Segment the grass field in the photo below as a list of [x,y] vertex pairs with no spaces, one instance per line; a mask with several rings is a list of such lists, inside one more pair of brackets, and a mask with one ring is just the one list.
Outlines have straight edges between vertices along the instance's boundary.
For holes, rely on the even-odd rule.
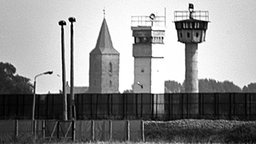
[[239,121],[217,120],[175,120],[177,121],[161,122],[145,122],[145,136],[147,141],[158,141],[178,143],[256,143],[256,121]]

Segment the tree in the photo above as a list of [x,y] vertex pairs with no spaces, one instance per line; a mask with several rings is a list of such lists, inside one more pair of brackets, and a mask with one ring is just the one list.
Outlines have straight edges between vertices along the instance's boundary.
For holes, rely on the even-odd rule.
[[128,90],[124,90],[123,93],[133,93],[133,90],[132,90],[126,89]]
[[169,81],[165,81],[165,93],[179,93],[183,91],[183,86],[179,83],[175,81],[167,80]]
[[[199,79],[199,92],[203,93],[212,92],[240,92],[242,91],[241,88],[234,84],[233,82],[229,81],[220,82],[213,79]],[[184,87],[185,89],[184,81],[182,85],[179,83],[175,81],[172,81],[168,80],[170,81],[165,81],[165,92],[168,93],[175,93],[184,92]],[[256,90],[256,83],[252,84],[247,87],[242,88],[244,89],[243,91],[247,90],[249,92],[255,92]],[[250,90],[247,89],[249,88]]]
[[242,91],[245,92],[256,92],[256,83],[252,83],[248,84],[248,85],[243,87]]
[[12,64],[8,63],[6,63],[0,62],[0,94],[29,94],[33,93],[33,87],[31,83],[28,81],[30,81],[28,78],[21,76],[17,74],[14,73],[16,73],[16,69]]
[[222,85],[223,85],[224,91],[225,92],[241,92],[241,88],[236,85],[232,82],[228,81],[224,81]]
[[200,79],[199,82],[199,92],[241,92],[241,88],[236,85],[232,82],[228,81],[220,82],[213,79]]

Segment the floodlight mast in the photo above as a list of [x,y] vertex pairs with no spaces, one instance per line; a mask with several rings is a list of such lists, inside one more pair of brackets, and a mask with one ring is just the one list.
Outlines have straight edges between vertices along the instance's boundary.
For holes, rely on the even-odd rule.
[[70,17],[69,20],[70,24],[71,22],[70,28],[71,26],[70,31],[71,31],[70,44],[70,99],[69,97],[70,103],[69,117],[70,121],[71,119],[75,119],[76,117],[75,103],[74,90],[74,36],[73,23],[77,21],[76,20],[74,17]]
[[64,27],[66,24],[67,23],[63,20],[61,20],[60,22],[59,20],[59,24],[61,27],[61,48],[62,64],[62,85],[63,101],[63,120],[67,121],[66,120],[68,119],[67,114],[67,101],[66,86],[66,77],[65,62],[65,50],[64,35]]

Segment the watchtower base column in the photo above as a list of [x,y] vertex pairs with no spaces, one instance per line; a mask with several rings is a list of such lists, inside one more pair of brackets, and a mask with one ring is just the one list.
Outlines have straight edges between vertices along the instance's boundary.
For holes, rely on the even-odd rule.
[[197,93],[199,92],[198,83],[198,65],[197,67],[198,59],[198,44],[196,43],[186,43],[185,46],[185,64],[186,68],[185,75],[185,92],[188,93]]
[[198,94],[199,90],[198,85],[198,69],[197,65],[198,61],[198,44],[196,43],[186,43],[185,46],[185,64],[186,68],[185,75],[185,92],[188,93],[189,93],[188,100],[187,100],[189,104],[187,110],[188,110],[187,113],[193,117],[194,116],[196,117],[197,114],[199,114],[199,99]]

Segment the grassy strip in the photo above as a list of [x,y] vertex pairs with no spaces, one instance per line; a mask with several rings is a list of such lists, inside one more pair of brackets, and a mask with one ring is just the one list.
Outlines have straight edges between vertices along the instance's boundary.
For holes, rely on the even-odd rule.
[[[187,119],[183,120],[179,120],[163,122],[153,121],[145,121],[145,132],[146,144],[161,143],[256,143],[256,121],[244,121],[212,120],[200,120]],[[17,138],[14,139],[8,135],[0,138],[0,143],[33,143],[33,139],[29,133],[25,134],[22,134]],[[84,142],[90,144],[103,144],[114,143],[118,144],[119,143],[124,144],[128,143],[135,144],[143,143],[141,142]],[[73,143],[65,140],[54,140],[50,143]],[[38,143],[48,143],[48,141],[43,139],[36,142]],[[75,143],[80,144],[85,143],[76,141]]]
[[213,143],[211,142],[218,143],[249,143],[256,142],[256,122],[250,121],[246,122],[244,121],[239,121],[217,120],[193,120],[187,119],[189,120],[180,120],[165,122],[155,122],[151,121],[145,122],[145,136],[147,141],[160,141],[171,142],[176,143],[174,142],[195,143]]

